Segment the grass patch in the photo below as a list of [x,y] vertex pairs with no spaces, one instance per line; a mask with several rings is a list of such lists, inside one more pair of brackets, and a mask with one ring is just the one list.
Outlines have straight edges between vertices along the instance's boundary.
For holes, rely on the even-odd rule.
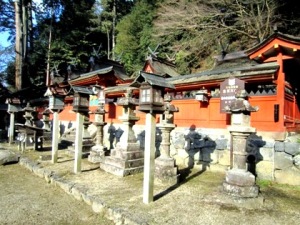
[[260,188],[266,188],[271,186],[275,183],[273,181],[267,180],[257,180],[256,183]]

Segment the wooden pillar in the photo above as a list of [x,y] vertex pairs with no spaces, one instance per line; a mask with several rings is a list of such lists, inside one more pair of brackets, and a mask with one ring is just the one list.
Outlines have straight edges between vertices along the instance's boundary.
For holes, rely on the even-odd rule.
[[58,114],[58,113],[56,110],[53,114],[53,119],[52,136],[52,163],[57,163],[58,153],[58,142],[59,136],[58,138],[59,131]]
[[83,130],[84,115],[78,112],[76,114],[76,128],[75,145],[75,154],[74,169],[74,173],[79,173],[81,172],[81,168],[82,150]]
[[154,164],[155,156],[155,131],[156,119],[155,114],[147,113],[146,116],[145,138],[145,143],[144,164],[144,172],[143,193],[143,202],[146,204],[153,202],[153,198],[154,176],[154,170],[155,162]]
[[281,130],[284,129],[284,111],[285,103],[284,105],[285,99],[285,76],[283,68],[283,63],[282,52],[279,52],[277,59],[277,61],[280,67],[279,68],[277,82],[277,101],[279,105],[279,118],[280,128]]

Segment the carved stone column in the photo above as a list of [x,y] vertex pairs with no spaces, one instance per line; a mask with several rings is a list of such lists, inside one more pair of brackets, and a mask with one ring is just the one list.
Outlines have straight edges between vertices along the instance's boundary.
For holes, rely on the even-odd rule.
[[95,122],[93,123],[96,127],[97,131],[96,132],[96,145],[93,146],[90,152],[90,154],[88,158],[89,161],[93,163],[100,163],[104,156],[105,156],[105,152],[106,148],[103,144],[103,135],[104,137],[103,129],[106,124],[107,124],[105,121],[105,114],[106,112],[104,108],[104,104],[100,103],[96,111],[92,113],[96,114],[95,115]]
[[91,123],[89,119],[89,113],[85,113],[84,115],[83,128],[84,128],[83,133],[82,149],[82,153],[83,157],[87,157],[88,156],[91,149],[94,145],[94,142],[93,142],[90,134],[88,130],[88,128]]
[[174,112],[180,111],[176,107],[170,104],[171,100],[171,95],[166,94],[164,98],[165,104],[165,110],[161,118],[160,123],[156,126],[162,131],[162,141],[160,144],[160,156],[155,159],[155,181],[157,182],[168,183],[172,185],[177,183],[177,179],[178,177],[177,172],[177,168],[175,164],[175,160],[170,156],[170,144],[171,146],[170,137],[170,132],[177,126],[172,122],[174,122],[173,117],[174,119]]

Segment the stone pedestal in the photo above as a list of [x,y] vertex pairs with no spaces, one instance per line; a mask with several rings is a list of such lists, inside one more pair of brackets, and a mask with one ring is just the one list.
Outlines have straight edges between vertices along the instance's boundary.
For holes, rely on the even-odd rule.
[[42,127],[44,131],[43,132],[43,143],[45,147],[45,145],[47,146],[51,146],[52,144],[52,136],[50,124],[50,115],[51,111],[48,109],[46,109],[43,113],[43,127]]
[[103,158],[104,158],[105,154],[106,148],[103,144],[103,128],[106,124],[106,122],[104,122],[105,112],[104,108],[102,109],[100,109],[95,112],[95,122],[93,123],[96,127],[97,128],[96,137],[96,145],[94,145],[91,149],[90,153],[87,160],[93,163],[100,163]]
[[162,141],[160,145],[160,155],[159,157],[155,159],[155,182],[160,183],[167,183],[171,185],[177,184],[178,179],[177,168],[175,164],[175,160],[174,159],[170,157],[170,132],[175,128],[175,124],[170,124],[162,123],[156,126],[160,128],[160,129],[162,133]]
[[247,170],[247,157],[248,155],[246,151],[247,141],[249,135],[256,132],[256,129],[250,126],[250,118],[251,112],[254,112],[258,110],[258,107],[254,107],[250,106],[249,102],[246,100],[247,96],[246,92],[243,90],[237,94],[237,98],[227,109],[231,114],[231,126],[227,127],[232,137],[232,143],[233,163],[233,167],[231,170],[227,171],[225,180],[223,186],[224,191],[231,195],[237,197],[252,198],[258,196],[259,189],[255,182],[255,176]]
[[243,170],[236,169],[232,169],[227,172],[225,182],[223,183],[223,187],[226,192],[231,195],[237,197],[241,197],[250,198],[257,197],[259,192],[259,189],[257,185],[255,185],[255,179],[254,175],[247,171]]
[[135,116],[135,107],[137,103],[136,99],[131,98],[131,94],[129,91],[124,98],[118,99],[118,105],[123,105],[123,115],[119,118],[123,123],[122,129],[123,133],[120,139],[115,148],[111,150],[110,156],[106,156],[101,160],[100,164],[100,168],[106,171],[115,175],[122,176],[126,176],[132,174],[138,173],[143,171],[144,165],[144,153],[145,152],[141,151],[139,143],[138,143],[132,128],[135,123],[140,118]]
[[[79,137],[83,140],[80,141],[81,146],[81,150],[80,152],[81,158],[86,158],[88,157],[93,146],[95,145],[88,130],[88,126],[90,125],[89,119],[89,115],[86,113],[78,113],[82,115],[81,116],[77,118],[76,119],[76,133],[75,135],[77,135],[79,129],[81,130],[80,132],[82,133],[81,136],[77,136]],[[75,141],[70,147],[69,145],[67,149],[70,155],[74,155],[74,154],[76,151],[77,146],[76,142],[80,142],[77,140],[76,139],[77,137],[75,136]],[[79,118],[83,120],[82,125],[81,122],[77,121]],[[80,129],[79,127],[80,125]]]
[[84,117],[83,127],[84,127],[83,135],[82,148],[82,154],[88,156],[90,151],[95,144],[94,143],[88,130],[88,128],[91,123],[89,120],[89,114],[85,114]]
[[233,196],[238,197],[257,197],[259,192],[259,188],[255,183],[255,176],[247,170],[247,155],[246,149],[247,139],[250,134],[255,132],[255,128],[245,126],[230,126],[229,130],[232,136],[233,154],[233,167],[231,170],[227,171],[225,180],[223,184],[224,191]]

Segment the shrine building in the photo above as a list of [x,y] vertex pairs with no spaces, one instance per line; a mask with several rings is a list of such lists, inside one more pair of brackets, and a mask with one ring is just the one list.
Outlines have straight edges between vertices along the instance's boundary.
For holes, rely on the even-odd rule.
[[[300,98],[297,94],[300,84],[297,73],[300,69],[300,38],[279,33],[275,33],[253,48],[244,51],[229,53],[215,58],[216,62],[213,69],[193,74],[180,75],[176,72],[173,64],[160,59],[155,56],[150,56],[146,61],[142,71],[164,77],[167,81],[175,86],[175,90],[165,90],[173,96],[172,104],[179,108],[179,112],[174,115],[174,122],[178,128],[187,129],[193,126],[199,129],[204,129],[213,133],[217,129],[226,131],[227,126],[230,125],[230,115],[226,114],[222,108],[231,97],[222,97],[225,92],[235,92],[236,85],[228,84],[224,91],[221,85],[225,80],[242,81],[245,89],[249,96],[249,102],[254,106],[258,106],[259,110],[251,115],[251,126],[255,127],[259,135],[266,136],[276,140],[284,140],[289,132],[299,132],[300,124],[299,102]],[[127,89],[132,89],[138,99],[139,90],[130,86],[134,79],[126,75],[124,68],[116,62],[111,62],[111,64],[96,70],[81,75],[75,79],[69,81],[70,85],[91,86],[97,84],[105,88],[106,100],[106,119],[108,123],[120,124],[118,118],[122,113],[122,108],[116,104],[118,98],[123,96]],[[75,121],[75,114],[72,110],[72,96],[68,96],[64,110],[60,114],[60,121]],[[136,125],[145,125],[145,115],[137,110],[137,114],[140,118]],[[90,102],[91,109],[97,106],[97,99],[91,95]],[[196,97],[199,92],[204,96],[201,100]]]

